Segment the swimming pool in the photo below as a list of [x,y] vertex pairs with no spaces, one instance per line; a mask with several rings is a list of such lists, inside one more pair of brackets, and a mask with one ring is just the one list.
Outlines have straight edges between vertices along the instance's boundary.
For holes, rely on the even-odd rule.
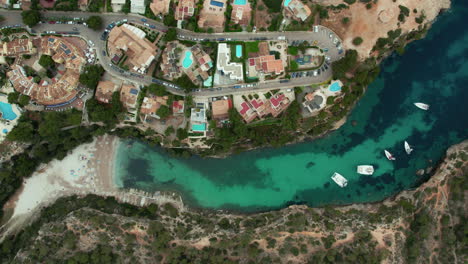
[[206,124],[204,123],[202,124],[192,124],[192,131],[197,132],[202,132],[206,131]]
[[2,131],[5,135],[6,133],[7,135],[8,131],[7,129],[3,129]]
[[213,78],[214,77],[210,76],[204,81],[203,85],[206,87],[210,87],[212,86]]
[[331,84],[329,88],[330,91],[333,92],[337,92],[341,90],[341,87],[339,83],[337,82],[335,82]]
[[186,51],[185,54],[184,61],[183,59],[182,65],[185,69],[189,68],[192,64],[193,62],[192,58],[192,54],[191,51]]
[[240,45],[236,45],[236,56],[237,58],[241,58],[242,56],[242,46]]
[[246,5],[247,0],[234,0],[234,5]]
[[284,5],[285,6],[287,7],[291,1],[292,0],[285,0]]
[[1,102],[0,103],[0,111],[2,114],[2,118],[10,121],[15,120],[17,117],[17,115],[13,112],[12,105],[7,103]]
[[210,3],[211,5],[219,7],[223,7],[224,5],[224,3],[217,1],[212,0]]

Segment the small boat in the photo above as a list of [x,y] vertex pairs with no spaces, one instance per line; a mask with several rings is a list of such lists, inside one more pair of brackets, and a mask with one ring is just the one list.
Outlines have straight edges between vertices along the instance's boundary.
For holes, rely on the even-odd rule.
[[385,150],[384,151],[386,156],[388,160],[392,161],[396,160],[395,158],[389,151]]
[[374,169],[372,165],[361,165],[357,166],[357,173],[364,175],[372,175],[374,173]]
[[415,106],[423,110],[427,110],[429,109],[429,105],[424,103],[416,102],[418,103],[414,103]]
[[407,141],[405,141],[404,144],[405,150],[408,155],[413,151],[413,150]]
[[342,188],[347,186],[348,180],[345,178],[340,174],[336,172],[331,176],[331,178],[335,183],[341,187],[342,187]]

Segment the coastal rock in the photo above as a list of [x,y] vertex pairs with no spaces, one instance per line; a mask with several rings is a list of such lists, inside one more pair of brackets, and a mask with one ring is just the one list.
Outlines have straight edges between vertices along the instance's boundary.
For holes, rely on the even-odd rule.
[[416,174],[416,175],[420,176],[424,175],[425,171],[424,169],[421,169],[417,171]]

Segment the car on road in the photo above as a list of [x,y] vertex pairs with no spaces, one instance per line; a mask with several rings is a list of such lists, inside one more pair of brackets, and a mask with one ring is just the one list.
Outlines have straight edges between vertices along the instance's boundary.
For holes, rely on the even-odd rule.
[[287,89],[286,92],[292,92],[292,89]]
[[286,79],[284,80],[280,80],[280,83],[286,83],[290,81]]
[[232,87],[235,89],[238,89],[242,87],[240,85],[236,85]]
[[314,76],[317,76],[318,74],[317,70],[316,69],[313,73]]
[[140,20],[143,22],[147,22],[147,19],[143,18]]
[[149,27],[149,24],[148,23],[144,23],[144,26]]
[[225,41],[225,38],[218,38],[218,41]]
[[103,50],[102,53],[103,56],[106,56],[106,51]]
[[156,29],[156,27],[157,26],[153,25],[148,26],[152,29]]

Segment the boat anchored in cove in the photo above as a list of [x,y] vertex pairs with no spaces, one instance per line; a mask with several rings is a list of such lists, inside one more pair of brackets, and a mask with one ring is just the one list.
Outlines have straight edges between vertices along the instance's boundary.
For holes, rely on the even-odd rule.
[[413,151],[413,150],[407,141],[405,141],[404,144],[405,150],[408,155]]
[[424,103],[418,102],[417,102],[413,104],[415,105],[415,106],[423,110],[427,110],[429,109],[429,105]]
[[357,166],[357,173],[364,175],[373,175],[374,171],[374,169],[372,165],[361,165]]
[[331,179],[338,185],[343,188],[347,186],[348,180],[345,178],[340,174],[336,172],[331,176]]
[[388,160],[393,161],[397,159],[389,152],[390,151],[384,150],[384,151],[384,152]]

